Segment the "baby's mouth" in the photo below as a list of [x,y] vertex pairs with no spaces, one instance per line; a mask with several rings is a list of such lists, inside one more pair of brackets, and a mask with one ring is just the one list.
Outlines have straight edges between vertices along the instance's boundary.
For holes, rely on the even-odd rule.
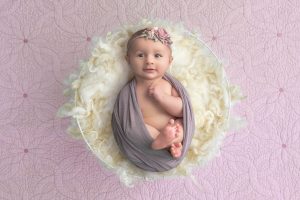
[[146,68],[142,70],[146,72],[152,72],[156,70],[153,68]]

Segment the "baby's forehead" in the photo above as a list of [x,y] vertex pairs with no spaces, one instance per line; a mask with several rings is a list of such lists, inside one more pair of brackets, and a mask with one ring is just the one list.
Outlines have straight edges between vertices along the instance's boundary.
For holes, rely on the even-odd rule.
[[159,41],[154,41],[149,39],[143,38],[138,38],[133,41],[132,40],[131,49],[132,51],[143,50],[148,50],[150,49],[158,51],[170,51],[170,47],[167,46],[163,44]]

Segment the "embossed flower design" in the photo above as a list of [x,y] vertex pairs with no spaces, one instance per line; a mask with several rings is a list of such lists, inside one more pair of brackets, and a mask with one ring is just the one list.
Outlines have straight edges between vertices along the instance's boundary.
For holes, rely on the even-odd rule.
[[1,179],[8,179],[10,178],[25,175],[21,173],[39,175],[52,174],[55,166],[50,154],[48,153],[52,144],[55,139],[55,136],[52,132],[53,130],[51,126],[47,124],[42,124],[36,127],[22,126],[15,127],[11,125],[2,126],[3,130],[1,134],[0,142],[1,146],[2,153],[0,155],[0,175]]
[[[256,121],[258,121],[272,117],[276,116],[285,115],[289,115],[289,112],[293,112],[300,116],[300,109],[299,105],[300,93],[299,87],[298,87],[300,79],[299,80],[300,73],[299,69],[297,70],[292,70],[293,66],[285,62],[271,62],[270,65],[265,67],[265,72],[262,81],[257,82],[252,80],[252,84],[256,87],[249,91],[253,109],[256,114]],[[268,66],[273,65],[273,68]],[[289,108],[293,108],[290,111]]]
[[17,73],[11,70],[1,71],[0,76],[0,88],[2,91],[0,95],[1,102],[0,109],[4,114],[0,118],[0,123],[5,124],[10,122],[19,123],[31,123],[37,120],[43,122],[49,121],[54,119],[58,108],[60,99],[63,98],[62,95],[56,95],[60,94],[59,87],[56,83],[46,82],[48,81],[43,81],[45,74],[38,73],[38,70],[33,74],[29,68],[21,73]]
[[287,4],[277,3],[273,2],[265,4],[261,4],[256,7],[254,3],[250,1],[246,1],[244,7],[245,11],[245,15],[250,26],[252,30],[250,32],[256,44],[254,48],[262,50],[264,59],[271,60],[277,59],[278,56],[282,56],[292,58],[298,60],[298,50],[300,46],[300,39],[299,34],[300,27],[298,21],[298,17],[296,14],[296,8]]
[[[38,20],[31,20],[37,16],[26,16],[21,17],[12,15],[5,18],[0,19],[0,23],[3,25],[0,28],[0,36],[4,39],[3,44],[6,48],[5,56],[7,60],[4,62],[9,63],[14,67],[14,64],[18,63],[22,63],[22,65],[29,63],[35,67],[45,67],[49,65],[48,61],[49,57],[53,58],[52,60],[53,64],[57,64],[58,59],[56,54],[51,47],[52,43],[48,41],[47,35],[43,33],[43,29],[45,25],[46,21],[49,17],[48,15],[40,16],[39,15]],[[27,17],[29,20],[25,21]]]
[[230,47],[233,45],[244,45],[245,37],[242,36],[247,30],[247,25],[240,9],[236,9],[229,11],[224,8],[228,6],[223,3],[211,1],[212,2],[207,3],[206,8],[200,12],[196,12],[190,17],[200,19],[195,21],[197,25],[198,31],[200,34],[201,39],[205,41],[206,43],[218,57],[222,58],[223,56],[227,58],[230,54],[229,53],[233,48]]
[[252,134],[258,138],[260,142],[260,147],[261,151],[255,161],[258,166],[264,167],[264,169],[268,169],[269,172],[282,172],[286,174],[286,176],[291,175],[296,170],[300,170],[300,137],[299,124],[300,120],[295,117],[297,116],[291,114],[285,117],[279,116],[272,119],[263,121],[254,129]]

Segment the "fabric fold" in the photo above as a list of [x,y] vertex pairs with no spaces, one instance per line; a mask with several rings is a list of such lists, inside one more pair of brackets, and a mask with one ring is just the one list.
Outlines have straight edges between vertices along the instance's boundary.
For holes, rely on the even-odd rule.
[[166,80],[175,88],[182,99],[183,105],[183,142],[182,155],[176,159],[172,157],[168,149],[154,150],[150,147],[153,141],[144,123],[141,111],[138,104],[135,89],[136,83],[134,79],[127,83],[120,92],[116,100],[112,116],[112,128],[115,140],[118,145],[120,150],[126,158],[138,167],[146,171],[159,172],[166,171],[176,167],[184,158],[187,153],[193,137],[195,126],[194,116],[188,94],[187,92],[180,82],[170,75],[166,74],[163,78]]

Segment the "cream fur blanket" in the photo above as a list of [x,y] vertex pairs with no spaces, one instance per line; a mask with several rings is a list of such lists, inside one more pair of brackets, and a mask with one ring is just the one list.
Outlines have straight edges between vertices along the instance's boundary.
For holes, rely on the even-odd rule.
[[[113,33],[108,33],[106,38],[98,38],[94,45],[90,58],[86,61],[82,62],[79,71],[70,75],[68,80],[69,88],[64,93],[70,96],[70,101],[63,105],[59,111],[59,116],[73,116],[73,121],[68,130],[74,136],[84,139],[92,151],[102,162],[106,167],[114,171],[125,185],[132,186],[135,181],[143,179],[150,180],[164,176],[185,176],[191,173],[192,168],[204,164],[218,153],[219,147],[224,136],[225,132],[229,130],[232,117],[228,114],[233,103],[242,99],[241,93],[238,87],[228,84],[222,65],[216,57],[195,34],[187,31],[180,25],[176,25],[160,21],[155,21],[143,20],[139,24],[132,26],[125,26]],[[127,41],[131,35],[138,30],[151,26],[159,26],[163,27],[170,33],[173,43],[172,48],[174,60],[171,69],[169,73],[182,83],[190,95],[190,99],[194,110],[196,129],[190,148],[186,156],[179,166],[169,171],[163,172],[147,172],[138,168],[125,159],[120,152],[112,134],[111,121],[113,106],[119,91],[132,77],[130,69],[124,58],[125,54]]]

